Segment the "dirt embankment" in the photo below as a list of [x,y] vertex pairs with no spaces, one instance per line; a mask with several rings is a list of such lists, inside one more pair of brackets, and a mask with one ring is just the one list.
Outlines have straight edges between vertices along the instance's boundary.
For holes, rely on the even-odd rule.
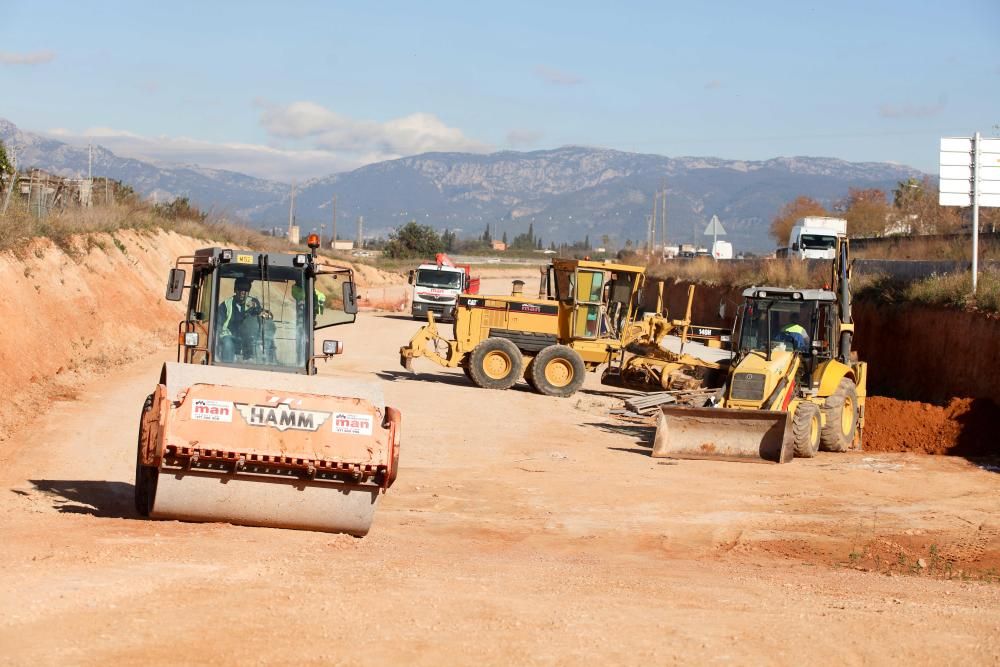
[[967,456],[976,457],[1000,454],[1000,438],[996,435],[1000,424],[1000,409],[994,402],[984,399],[954,398],[945,406],[873,396],[866,403],[865,449],[869,451],[890,452],[910,452]]
[[[66,251],[45,238],[37,239],[16,253],[0,253],[0,281],[6,286],[5,297],[0,300],[0,322],[4,322],[0,346],[0,391],[6,398],[0,405],[0,442],[26,421],[41,414],[52,401],[75,398],[79,386],[91,377],[141,357],[173,340],[182,311],[179,305],[164,300],[166,276],[176,257],[213,244],[170,232],[154,233],[120,230],[110,234],[91,234],[76,238]],[[370,285],[387,286],[402,283],[403,277],[366,266],[356,268],[356,279],[363,294]]]

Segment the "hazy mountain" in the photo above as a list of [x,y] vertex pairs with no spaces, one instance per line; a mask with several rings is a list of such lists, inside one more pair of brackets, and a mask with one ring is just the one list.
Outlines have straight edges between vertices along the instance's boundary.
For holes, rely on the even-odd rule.
[[[654,192],[667,183],[667,231],[670,242],[706,242],[702,233],[713,214],[718,215],[736,249],[757,250],[774,247],[766,234],[770,221],[781,206],[802,193],[829,205],[847,194],[849,187],[893,189],[899,181],[923,175],[913,168],[881,163],[850,163],[839,159],[799,157],[752,162],[690,157],[673,158],[582,147],[569,147],[526,153],[506,152],[491,154],[430,153],[375,164],[305,183],[296,196],[297,221],[306,229],[321,223],[330,231],[332,193],[338,196],[338,235],[353,239],[358,215],[365,218],[365,235],[386,235],[390,229],[411,219],[440,228],[462,229],[460,236],[480,235],[489,223],[496,223],[496,238],[506,231],[508,239],[527,230],[530,222],[545,242],[583,239],[586,234],[596,246],[606,234],[618,248],[628,239],[645,240],[646,221],[652,210]],[[287,217],[287,196],[272,208],[264,207],[254,215],[260,220]]]
[[[249,218],[258,207],[272,203],[287,191],[289,186],[235,172],[184,165],[159,165],[140,160],[120,157],[96,144],[93,148],[92,174],[96,177],[109,177],[129,184],[138,192],[148,197],[156,196],[159,201],[169,201],[177,197],[186,197],[206,209],[228,213],[236,217]],[[8,121],[0,118],[0,138],[8,148],[16,150],[19,169],[37,167],[64,177],[85,177],[88,172],[88,150],[36,134],[22,131]]]
[[[505,232],[509,240],[532,224],[544,243],[581,240],[587,235],[596,246],[606,234],[615,247],[645,239],[646,219],[652,212],[653,193],[667,183],[667,234],[670,242],[706,242],[702,232],[713,214],[718,215],[737,251],[773,248],[766,229],[780,207],[798,195],[809,195],[828,205],[845,196],[850,187],[893,189],[899,181],[924,175],[915,169],[886,163],[853,163],[831,158],[793,157],[754,162],[692,157],[676,158],[581,147],[566,147],[552,150],[487,154],[429,153],[375,164],[303,183],[296,194],[296,220],[306,233],[322,224],[329,235],[332,220],[331,197],[337,195],[338,236],[354,239],[358,217],[363,215],[365,236],[386,236],[394,228],[412,219],[440,230],[449,228],[466,237],[481,235],[487,224],[495,225],[497,239]],[[242,215],[260,227],[287,226],[289,186],[237,173],[186,166],[162,166],[117,156],[102,148],[94,147],[94,174],[123,180],[144,194],[168,198],[186,196],[202,207]],[[87,173],[87,150],[19,130],[0,119],[0,139],[18,146],[20,166],[38,166],[67,176]]]

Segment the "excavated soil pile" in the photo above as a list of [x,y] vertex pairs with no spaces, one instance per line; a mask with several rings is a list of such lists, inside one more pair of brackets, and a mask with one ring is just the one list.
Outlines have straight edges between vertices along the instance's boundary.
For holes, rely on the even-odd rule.
[[967,456],[988,456],[1000,454],[1000,437],[996,434],[1000,424],[1000,406],[987,399],[954,398],[944,407],[913,401],[903,401],[885,397],[873,396],[867,399],[864,444],[865,451],[892,452],[907,452]]

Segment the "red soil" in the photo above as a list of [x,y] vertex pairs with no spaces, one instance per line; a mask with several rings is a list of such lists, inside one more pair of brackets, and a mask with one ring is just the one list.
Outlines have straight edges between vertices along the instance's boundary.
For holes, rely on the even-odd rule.
[[952,398],[946,407],[912,401],[902,401],[886,397],[872,396],[867,399],[864,444],[865,451],[892,452],[907,452],[969,456],[987,456],[1000,454],[1000,407],[989,399]]

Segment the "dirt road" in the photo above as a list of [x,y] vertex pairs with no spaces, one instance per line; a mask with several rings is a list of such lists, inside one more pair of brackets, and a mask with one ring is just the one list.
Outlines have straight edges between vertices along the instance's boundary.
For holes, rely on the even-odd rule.
[[1000,475],[961,459],[893,454],[828,454],[782,466],[650,459],[651,430],[615,421],[606,413],[617,404],[591,376],[578,396],[563,400],[534,395],[523,386],[501,393],[471,387],[462,374],[418,361],[416,376],[399,369],[397,351],[419,324],[399,315],[362,314],[357,325],[336,330],[346,343],[346,356],[324,366],[321,372],[381,378],[388,402],[404,411],[404,445],[400,478],[381,503],[371,534],[363,539],[295,531],[138,520],[131,505],[135,428],[141,403],[170,350],[119,370],[69,402],[58,403],[0,449],[0,664],[276,663],[331,664],[747,664],[994,664],[1000,661]]

